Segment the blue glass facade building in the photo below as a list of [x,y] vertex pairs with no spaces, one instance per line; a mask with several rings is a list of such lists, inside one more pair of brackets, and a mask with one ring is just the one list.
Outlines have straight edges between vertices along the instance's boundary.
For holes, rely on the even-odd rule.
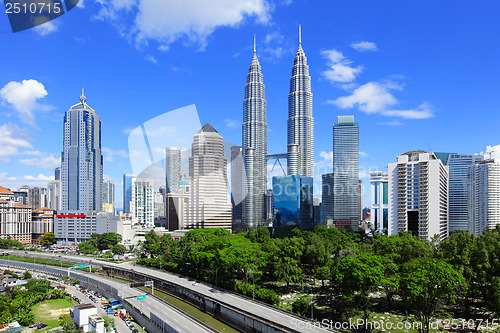
[[124,174],[123,179],[123,212],[125,213],[129,213],[130,211],[130,203],[132,199],[132,188],[133,180],[136,176],[129,174]]
[[283,176],[273,177],[273,205],[274,207],[273,222],[275,228],[291,226],[296,226],[303,230],[311,230],[313,227],[313,178],[300,175]]

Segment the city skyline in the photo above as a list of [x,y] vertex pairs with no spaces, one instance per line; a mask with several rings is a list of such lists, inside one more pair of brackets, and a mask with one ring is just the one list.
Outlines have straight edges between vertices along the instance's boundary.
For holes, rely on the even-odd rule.
[[[331,171],[331,127],[338,115],[354,115],[360,125],[360,157],[361,177],[367,184],[369,171],[382,170],[401,153],[415,149],[473,154],[484,150],[485,146],[498,144],[494,131],[474,130],[472,140],[457,136],[456,127],[482,128],[485,119],[493,123],[499,119],[493,88],[499,73],[497,37],[493,32],[498,25],[494,15],[500,5],[491,1],[480,7],[460,2],[454,7],[424,1],[417,4],[400,4],[394,1],[381,8],[366,1],[349,4],[320,2],[316,3],[274,3],[274,9],[239,10],[243,18],[229,22],[216,22],[208,32],[195,34],[194,41],[189,44],[188,34],[181,31],[176,37],[144,35],[152,46],[142,48],[121,37],[108,17],[95,18],[102,8],[90,2],[40,29],[2,36],[5,47],[17,51],[0,55],[2,62],[10,64],[9,69],[0,74],[0,114],[0,138],[5,148],[0,154],[0,184],[18,189],[21,185],[46,186],[59,163],[63,114],[74,101],[82,84],[101,118],[104,165],[104,175],[116,182],[117,207],[122,207],[122,174],[131,173],[126,142],[129,130],[158,115],[185,105],[196,103],[202,123],[211,122],[229,142],[240,143],[242,86],[252,51],[252,36],[256,34],[262,72],[266,80],[266,96],[268,103],[269,153],[284,153],[286,148],[286,115],[290,70],[297,43],[297,27],[301,22],[304,48],[307,52],[314,97],[315,162],[317,170],[326,170],[315,173],[315,196],[319,196],[318,176]],[[55,55],[77,49],[72,60],[80,75],[70,77]],[[426,17],[427,27],[415,27],[422,17]],[[360,3],[367,9],[358,15],[355,9]],[[364,203],[368,202],[369,192],[364,186]],[[123,21],[125,28],[134,25],[129,21]],[[41,67],[39,57],[47,58]],[[33,47],[39,51],[35,54],[28,51]],[[306,6],[310,14],[304,14]]]

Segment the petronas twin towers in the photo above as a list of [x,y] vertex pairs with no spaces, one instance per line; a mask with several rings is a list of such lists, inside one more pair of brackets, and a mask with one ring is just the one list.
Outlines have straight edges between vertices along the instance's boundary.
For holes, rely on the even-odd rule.
[[[243,159],[246,178],[244,186],[246,195],[243,204],[243,227],[247,229],[260,226],[265,218],[265,196],[267,188],[267,103],[265,97],[265,89],[261,67],[257,58],[254,39],[254,52],[247,77],[245,88],[245,97],[243,105],[242,146]],[[313,155],[314,146],[311,81],[306,57],[302,47],[300,25],[299,27],[299,47],[295,57],[290,80],[290,93],[288,97],[288,142],[287,163],[288,175],[303,175],[312,177],[314,160]]]

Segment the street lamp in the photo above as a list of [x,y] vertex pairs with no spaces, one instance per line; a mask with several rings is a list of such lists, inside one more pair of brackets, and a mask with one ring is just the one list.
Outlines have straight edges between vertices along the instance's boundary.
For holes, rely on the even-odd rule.
[[252,271],[252,275],[253,287],[253,291],[252,296],[254,300],[254,293],[255,289],[254,282],[254,274]]
[[311,299],[311,320],[315,320],[313,318],[313,301],[312,288],[310,289]]

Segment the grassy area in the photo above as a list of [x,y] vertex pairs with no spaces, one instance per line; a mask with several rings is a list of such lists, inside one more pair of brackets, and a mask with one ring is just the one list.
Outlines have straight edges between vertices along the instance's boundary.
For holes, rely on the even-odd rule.
[[69,298],[61,299],[49,300],[35,305],[32,310],[35,316],[35,321],[40,321],[50,326],[55,327],[59,326],[59,315],[69,313],[69,308],[73,308],[74,302]]
[[16,261],[32,263],[50,265],[54,266],[71,267],[73,266],[73,264],[65,263],[63,262],[44,259],[19,257],[15,256],[0,256],[0,259]]

